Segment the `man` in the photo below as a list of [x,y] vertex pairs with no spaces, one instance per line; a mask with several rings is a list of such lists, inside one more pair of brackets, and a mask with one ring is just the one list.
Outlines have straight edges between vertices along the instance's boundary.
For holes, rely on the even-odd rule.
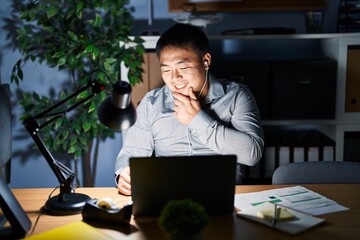
[[238,163],[252,166],[258,162],[262,155],[264,145],[262,128],[260,123],[259,112],[254,98],[247,86],[228,81],[221,81],[208,72],[211,65],[211,55],[209,51],[209,42],[203,31],[199,27],[183,24],[176,24],[163,33],[157,43],[156,52],[159,59],[162,78],[165,84],[162,88],[149,91],[144,97],[137,108],[137,121],[128,131],[122,148],[116,162],[116,173],[119,192],[125,195],[131,195],[131,179],[128,159],[133,156],[140,157],[155,155],[160,156],[230,154],[236,154]]

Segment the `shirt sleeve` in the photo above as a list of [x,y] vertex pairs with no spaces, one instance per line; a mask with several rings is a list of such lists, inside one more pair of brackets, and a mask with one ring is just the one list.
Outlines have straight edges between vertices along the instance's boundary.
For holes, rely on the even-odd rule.
[[150,116],[148,115],[152,112],[148,110],[147,103],[148,100],[146,96],[140,103],[137,108],[137,119],[134,125],[129,128],[126,133],[124,144],[121,149],[116,160],[115,169],[115,174],[118,175],[125,167],[129,166],[129,158],[133,156],[151,156],[154,148],[152,135],[151,131],[151,127],[149,122]]
[[203,110],[200,111],[189,124],[189,128],[193,131],[203,144],[207,145],[212,150],[220,154],[235,154],[237,157],[238,163],[250,166],[255,165],[261,158],[264,146],[263,131],[260,121],[259,112],[254,98],[250,91],[247,87],[243,87],[234,96],[235,100],[233,108],[228,106],[224,111],[228,111],[231,112],[231,117],[230,124],[225,126],[218,121],[214,120],[208,113]]

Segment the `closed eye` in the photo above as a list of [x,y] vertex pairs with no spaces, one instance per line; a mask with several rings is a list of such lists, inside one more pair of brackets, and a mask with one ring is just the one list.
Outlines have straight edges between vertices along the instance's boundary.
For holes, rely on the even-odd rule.
[[161,68],[162,72],[170,72],[170,69],[168,68]]
[[181,67],[180,70],[185,70],[191,68],[189,67]]

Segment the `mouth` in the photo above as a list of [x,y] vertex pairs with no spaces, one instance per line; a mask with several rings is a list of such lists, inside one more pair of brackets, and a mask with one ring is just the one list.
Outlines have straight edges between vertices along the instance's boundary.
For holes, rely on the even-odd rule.
[[174,86],[176,90],[180,90],[184,89],[187,85],[187,83],[182,83],[184,84],[176,85]]

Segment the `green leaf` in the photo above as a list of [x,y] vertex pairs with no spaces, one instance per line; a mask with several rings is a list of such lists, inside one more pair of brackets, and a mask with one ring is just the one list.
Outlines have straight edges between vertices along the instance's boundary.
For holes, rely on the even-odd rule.
[[85,52],[85,53],[89,53],[93,52],[94,48],[95,48],[94,45],[90,45],[86,47]]
[[61,100],[66,98],[66,94],[65,91],[62,90],[60,93],[60,98]]
[[102,22],[102,18],[97,12],[96,15],[94,23],[93,22],[94,27],[98,27],[101,26]]
[[75,11],[74,9],[70,9],[67,13],[66,15],[66,19],[69,19],[70,18],[74,15]]
[[35,101],[40,101],[40,96],[35,92],[34,93],[33,91],[32,96]]
[[112,64],[118,61],[117,60],[116,58],[106,58],[105,61],[106,62],[110,64]]
[[80,135],[79,140],[81,143],[82,144],[86,146],[87,144],[87,138],[81,136]]
[[25,115],[20,117],[19,120],[19,121],[23,121],[27,118],[33,116],[31,114],[27,114]]
[[46,31],[50,33],[54,33],[54,28],[52,27],[44,27],[43,30]]
[[89,122],[84,122],[82,125],[82,129],[83,127],[84,132],[88,132],[91,128],[91,123]]
[[97,57],[98,57],[99,53],[100,52],[98,48],[95,47],[93,50],[92,57],[94,61]]
[[[68,56],[68,64],[72,65],[70,66],[76,65],[77,62],[75,57],[73,55],[69,55],[71,56]],[[73,66],[76,67],[78,66]]]
[[105,70],[106,70],[110,72],[112,71],[112,67],[111,64],[107,63],[109,62],[104,62],[104,66]]
[[82,153],[81,150],[78,150],[75,152],[74,159],[79,159],[80,158]]
[[77,138],[76,137],[72,137],[70,140],[70,145],[76,145],[77,143]]
[[61,125],[62,127],[63,119],[61,117],[57,119],[55,123],[55,129],[58,129]]
[[68,130],[65,130],[61,133],[63,134],[63,138],[64,142],[68,137],[69,135],[69,131]]
[[51,6],[47,11],[47,18],[49,19],[56,15],[58,13],[59,9],[57,7],[53,6]]
[[54,141],[54,144],[55,150],[58,150],[58,146],[61,146],[64,141],[61,136],[61,134],[60,134],[57,136],[56,137]]
[[20,19],[24,19],[28,17],[29,15],[27,11],[23,11],[25,12],[22,12],[19,16]]
[[72,145],[72,147],[71,145],[67,153],[72,154],[76,152],[77,150],[77,149],[76,145]]
[[88,111],[89,113],[93,112],[96,108],[94,101],[92,101],[89,107]]
[[61,57],[65,55],[66,54],[62,51],[57,51],[59,52],[54,52],[56,53],[52,56],[55,58]]
[[64,65],[65,63],[66,65],[66,60],[67,60],[66,56],[64,56],[59,59],[57,64],[60,66]]
[[78,41],[78,39],[77,35],[70,31],[68,31],[68,34],[71,40],[76,41],[74,42]]
[[82,99],[88,96],[89,92],[88,94],[88,91],[85,91],[81,92],[79,95],[78,93],[77,99]]
[[78,14],[82,11],[84,3],[82,1],[78,1],[80,2],[77,2],[76,9],[77,14],[80,15]]
[[20,80],[23,80],[23,72],[21,68],[18,68],[17,70],[17,74]]
[[106,73],[100,72],[99,72],[98,76],[97,76],[99,80],[103,81],[108,80],[105,74]]
[[81,126],[78,124],[74,124],[73,126],[76,133],[79,134],[81,133]]

